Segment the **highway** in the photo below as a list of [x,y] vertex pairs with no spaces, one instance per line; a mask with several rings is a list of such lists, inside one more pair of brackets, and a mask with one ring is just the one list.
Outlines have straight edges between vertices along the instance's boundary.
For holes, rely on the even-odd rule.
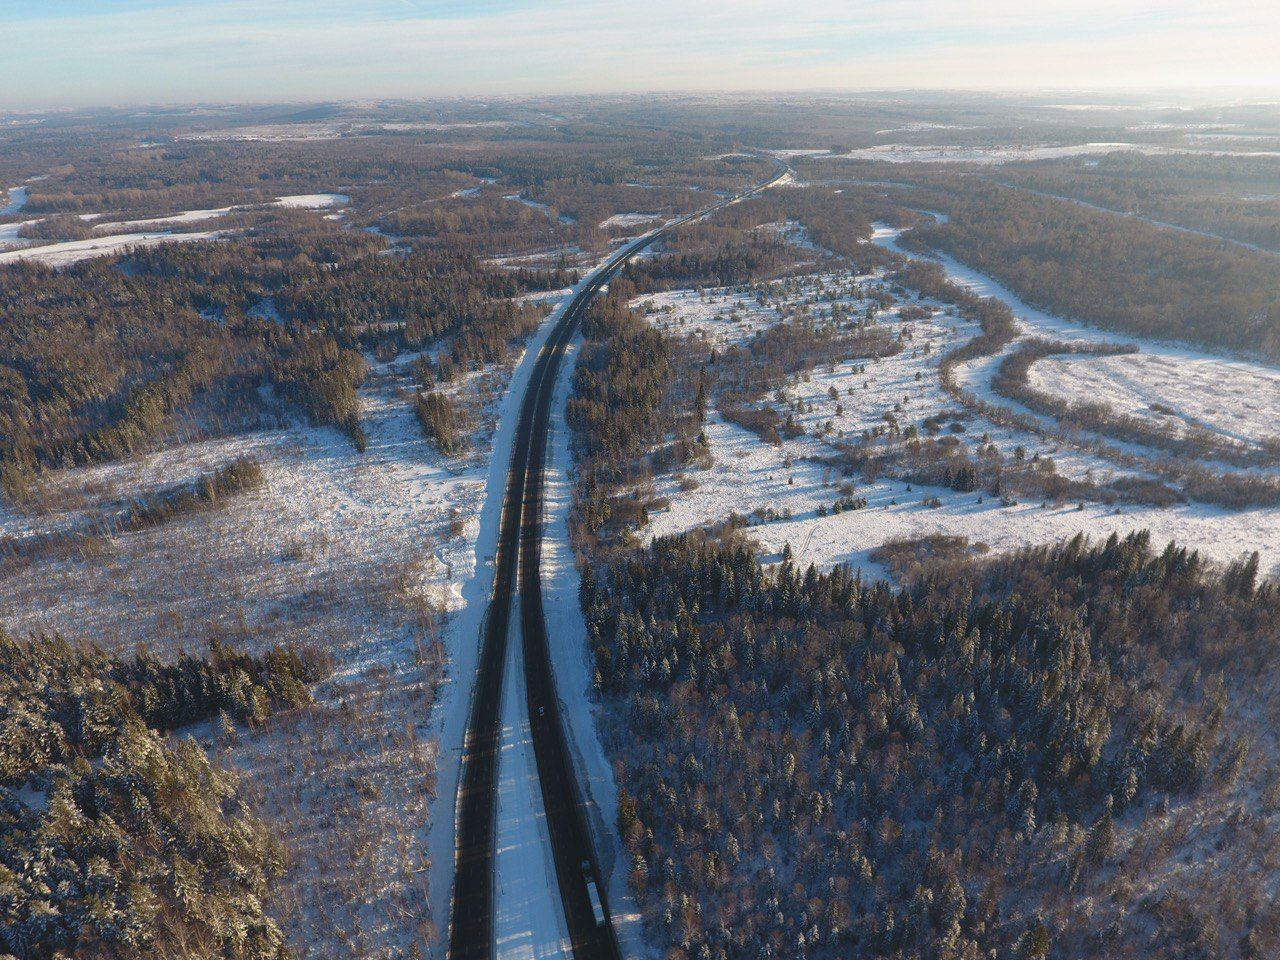
[[[582,284],[566,306],[538,355],[521,405],[506,481],[496,550],[493,590],[480,638],[481,648],[463,748],[457,798],[455,863],[448,936],[448,956],[454,960],[494,960],[494,852],[500,736],[500,702],[513,603],[518,587],[523,654],[532,740],[559,889],[575,960],[621,957],[608,911],[607,888],[600,873],[587,824],[585,801],[575,776],[556,694],[543,610],[540,569],[543,517],[544,471],[552,398],[563,357],[591,300],[629,260],[658,239],[667,230],[707,215],[779,183],[791,173],[782,163],[780,172],[766,182],[684,217],[676,219],[624,246]],[[587,890],[584,861],[601,897],[606,922],[597,924]]]

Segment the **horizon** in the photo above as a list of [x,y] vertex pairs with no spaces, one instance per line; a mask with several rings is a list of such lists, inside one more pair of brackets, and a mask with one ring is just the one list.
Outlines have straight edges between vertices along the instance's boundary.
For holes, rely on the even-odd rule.
[[354,4],[286,0],[265,11],[244,0],[123,0],[105,11],[88,0],[67,0],[51,11],[11,0],[0,4],[15,42],[0,69],[0,110],[26,112],[94,107],[597,95],[843,94],[937,92],[1026,95],[1064,92],[1192,94],[1218,90],[1264,98],[1280,95],[1280,65],[1270,53],[1280,29],[1280,8],[1253,9],[1244,0],[1232,0],[1211,10],[1192,0],[1163,5],[1149,0],[1050,2],[1027,6],[1005,0],[974,12],[951,0],[821,2],[796,10],[777,0],[756,0],[746,5],[717,0],[691,11],[670,0],[639,7],[597,0],[501,0],[468,6],[449,0],[367,0]]

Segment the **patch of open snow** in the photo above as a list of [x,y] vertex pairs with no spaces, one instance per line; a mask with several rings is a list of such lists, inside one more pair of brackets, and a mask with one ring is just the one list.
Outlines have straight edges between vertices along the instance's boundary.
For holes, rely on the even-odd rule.
[[618,795],[613,769],[600,737],[593,700],[593,664],[579,601],[580,576],[568,535],[573,494],[571,436],[564,416],[582,343],[578,337],[569,348],[553,398],[545,482],[545,516],[541,574],[545,615],[556,689],[566,726],[566,736],[578,780],[587,802],[589,827],[606,889],[610,913],[623,957],[635,958],[647,955],[640,914],[628,881],[629,863],[616,831]]
[[350,204],[350,198],[347,194],[331,193],[317,193],[313,194],[293,195],[278,197],[272,205],[289,208],[319,209]]
[[[522,193],[504,195],[504,199],[519,202],[531,208],[539,210],[551,217],[551,208],[546,204],[534,200],[526,196]],[[576,222],[574,218],[564,214],[557,214],[557,220],[563,224],[571,224]]]
[[1207,429],[1244,443],[1280,438],[1280,370],[1223,358],[1141,353],[1110,356],[1058,355],[1043,358],[1030,367],[1029,384],[1034,388],[1060,397],[1069,403],[1087,404],[1105,401],[1114,411],[1168,427],[1171,417],[1186,425]]
[[992,165],[1028,161],[1098,155],[1116,152],[1130,152],[1161,156],[1170,155],[1239,156],[1280,156],[1280,151],[1225,149],[1199,149],[1142,143],[1118,141],[1069,144],[1038,144],[991,146],[949,145],[931,145],[891,143],[853,149],[841,154],[832,154],[824,150],[774,150],[774,154],[785,157],[822,155],[834,159],[904,163],[966,163]]
[[131,220],[102,223],[96,223],[93,229],[105,231],[125,229],[133,229],[171,224],[181,224],[204,221],[220,217],[238,208],[232,206],[219,208],[183,211],[176,214]]
[[[896,306],[879,312],[876,322],[908,336],[902,352],[890,358],[820,366],[791,382],[770,401],[783,412],[792,412],[805,435],[776,448],[712,412],[706,427],[714,463],[710,469],[686,471],[697,487],[685,491],[678,477],[659,478],[656,493],[669,499],[670,507],[652,511],[647,539],[762,510],[747,532],[775,559],[789,542],[803,563],[860,565],[870,576],[881,573],[869,563],[869,552],[888,539],[943,533],[962,535],[1000,551],[1068,537],[1081,530],[1095,537],[1147,528],[1157,544],[1175,538],[1222,562],[1258,549],[1268,570],[1280,563],[1280,509],[1233,511],[1197,503],[1164,508],[1088,503],[1083,506],[1001,505],[999,498],[917,485],[894,480],[856,481],[855,495],[868,498],[867,508],[819,517],[818,506],[831,507],[843,478],[816,459],[831,451],[821,435],[856,435],[877,425],[889,410],[905,425],[957,408],[937,379],[937,362],[945,352],[977,333],[977,327],[940,304],[920,301],[936,309],[931,317],[902,323]],[[1092,380],[1072,387],[1081,396],[1106,399],[1125,413],[1140,403],[1165,402],[1215,427],[1258,436],[1276,421],[1279,370],[1163,343],[1142,341],[1143,353],[1108,358]],[[743,291],[673,291],[637,299],[657,328],[702,337],[712,345],[741,344],[800,304],[820,313],[835,300],[857,316],[859,286],[871,288],[882,278],[816,274],[775,285]],[[1087,449],[1065,446],[1024,430],[995,424],[971,414],[961,442],[972,445],[984,433],[1004,452],[1017,445],[1053,459],[1061,474],[1104,481],[1120,473],[1133,473]],[[1034,310],[989,278],[943,256],[948,275],[979,293],[1004,299],[1017,315],[1023,333],[1084,342],[1132,342]],[[964,366],[956,372],[963,384],[989,402],[1015,406],[989,389],[998,356]],[[1067,370],[1049,368],[1059,385],[1103,358],[1073,357],[1061,361]],[[875,241],[897,250],[896,232],[880,228]],[[1241,382],[1222,396],[1217,384],[1232,377]],[[1149,453],[1141,447],[1111,444],[1128,452]]]
[[[1147,413],[1151,402],[1160,402],[1161,389],[1167,394],[1167,405],[1183,412],[1184,419],[1235,438],[1259,439],[1280,433],[1280,393],[1275,392],[1280,373],[1276,366],[1231,358],[1164,340],[1129,337],[1068,320],[1031,306],[1003,284],[940,251],[933,252],[950,279],[983,297],[994,297],[1010,306],[1021,329],[1020,336],[994,357],[982,357],[956,370],[956,379],[988,401],[1026,413],[1030,411],[991,390],[991,379],[1001,361],[1028,336],[1091,344],[1136,344],[1140,353],[1118,357],[1078,357],[1055,361],[1077,371],[1096,365],[1102,371],[1134,370],[1132,376],[1155,375],[1155,371],[1178,371],[1177,382],[1143,388]],[[1134,385],[1094,379],[1091,401],[1106,401],[1119,410],[1137,415]],[[876,223],[872,241],[906,256],[915,256],[897,242],[902,230]],[[1262,390],[1252,399],[1244,391],[1245,381]],[[1140,453],[1133,445],[1109,442],[1116,447]],[[1039,363],[1032,366],[1032,376],[1036,375]],[[1053,371],[1053,357],[1047,361]]]
[[499,784],[496,823],[494,878],[495,901],[494,932],[497,956],[504,960],[573,960],[546,828],[545,816],[527,712],[523,665],[522,643],[514,634],[507,650],[501,708],[502,729],[498,767]]
[[5,224],[0,224],[0,250],[25,245],[31,242],[20,236],[20,231],[23,227],[40,222],[42,218],[30,219],[32,220],[21,221]]
[[185,233],[161,232],[155,233],[145,232],[121,234],[83,240],[68,241],[7,251],[0,254],[0,265],[8,264],[23,260],[38,262],[54,267],[63,267],[91,258],[117,254],[133,249],[152,246],[168,242],[187,242],[218,238],[221,234],[217,230]]
[[[216,219],[236,211],[251,209],[251,205],[234,205],[225,207],[182,211],[174,214],[130,220],[99,223],[94,226],[95,230],[107,231],[124,229],[128,230],[165,225],[198,222]],[[300,209],[324,209],[347,205],[350,200],[349,195],[333,193],[282,196],[271,202],[270,206]],[[84,214],[81,219],[98,219],[102,214]],[[341,213],[326,215],[330,218],[338,217]]]
[[605,230],[616,227],[625,228],[648,225],[664,219],[661,214],[656,214],[636,212],[615,214],[600,222],[599,228]]
[[18,212],[26,205],[29,195],[28,187],[23,186],[15,186],[8,189],[7,193],[8,199],[5,205],[0,208],[0,216],[7,216]]
[[[856,495],[868,499],[867,507],[821,518],[816,512],[819,504],[829,506],[838,496],[838,476],[825,466],[795,456],[787,468],[788,450],[763,443],[753,434],[713,414],[705,425],[715,466],[687,474],[698,481],[698,489],[681,492],[674,481],[664,479],[657,491],[672,500],[669,509],[653,512],[645,539],[672,534],[726,519],[732,512],[747,515],[761,507],[783,512],[784,519],[753,524],[744,532],[760,544],[767,559],[777,560],[788,543],[801,564],[815,563],[823,570],[844,562],[863,569],[868,576],[880,573],[869,561],[870,551],[892,539],[941,534],[959,535],[1001,551],[1068,538],[1081,531],[1098,538],[1148,528],[1157,546],[1172,539],[1199,549],[1212,559],[1224,562],[1258,549],[1264,571],[1280,565],[1280,510],[1234,512],[1200,504],[1164,508],[1086,504],[1083,512],[1074,506],[1042,506],[1029,502],[1007,507],[988,495],[979,504],[977,494],[892,480],[856,483]],[[933,509],[924,502],[936,496],[942,506]]]

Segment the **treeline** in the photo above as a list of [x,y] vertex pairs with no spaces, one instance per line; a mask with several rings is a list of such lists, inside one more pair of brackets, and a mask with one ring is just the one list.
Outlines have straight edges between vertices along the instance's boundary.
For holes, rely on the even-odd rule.
[[626,305],[634,291],[625,279],[614,280],[607,296],[593,301],[583,319],[582,330],[586,342],[573,376],[573,392],[567,404],[566,419],[573,433],[578,475],[577,512],[584,534],[594,538],[609,522],[626,517],[625,506],[614,494],[616,487],[642,467],[646,452],[675,428],[675,419],[667,400],[672,359],[666,339]]
[[1178,155],[1151,156],[1132,151],[1119,151],[1092,159],[1088,166],[1076,159],[1045,163],[1010,165],[1002,168],[999,179],[1045,192],[1071,197],[1116,211],[1179,225],[1191,230],[1206,231],[1280,252],[1280,198],[1273,192],[1280,168],[1275,156]]
[[128,660],[114,657],[93,646],[74,646],[55,636],[18,640],[0,632],[0,950],[21,960],[50,960],[68,955],[113,958],[198,954],[244,960],[282,960],[287,954],[280,930],[262,906],[281,867],[281,851],[238,798],[236,776],[212,762],[192,739],[171,742],[160,732],[219,717],[259,725],[274,711],[310,703],[309,686],[329,673],[326,659],[288,646],[255,657],[212,643],[207,655],[164,662],[143,651]]
[[663,236],[661,251],[653,256],[642,257],[629,261],[622,275],[640,290],[647,292],[690,286],[727,286],[750,282],[775,273],[790,265],[795,251],[773,233],[707,221],[684,225]]
[[450,457],[459,455],[467,449],[464,418],[455,400],[448,395],[435,390],[431,390],[417,394],[415,405],[416,414],[424,434],[440,453]]
[[111,260],[95,260],[57,271],[26,263],[5,268],[0,302],[0,483],[7,494],[20,494],[42,470],[121,457],[146,449],[179,422],[213,432],[257,425],[262,404],[258,386],[271,383],[281,397],[317,423],[335,425],[363,445],[356,391],[365,375],[361,352],[389,340],[413,349],[443,338],[455,370],[505,359],[511,344],[530,333],[542,315],[539,307],[511,301],[522,289],[518,279],[465,253],[427,249],[404,257],[378,256],[385,242],[369,234],[338,230],[331,225],[228,242],[157,246],[133,253],[124,271]]
[[1070,202],[992,184],[966,180],[964,187],[941,195],[949,218],[945,223],[916,227],[908,236],[916,242],[937,247],[1009,285],[1027,301],[1057,313],[1130,334],[1182,340],[1280,358],[1280,265],[1274,257],[1088,208]]
[[[1257,556],[1216,573],[1196,554],[1174,546],[1152,554],[1146,533],[1093,545],[1081,538],[984,564],[964,559],[901,589],[863,583],[841,567],[827,574],[796,568],[787,551],[775,572],[764,569],[748,545],[697,533],[658,541],[585,574],[581,593],[620,786],[618,826],[630,854],[630,878],[650,932],[675,957],[1090,957],[1137,948],[1147,957],[1185,957],[1201,926],[1162,926],[1153,937],[1149,901],[1108,887],[1120,856],[1118,819],[1157,802],[1230,786],[1244,762],[1246,745],[1224,724],[1225,694],[1204,677],[1231,664],[1263,668],[1280,614],[1280,595],[1257,581]],[[1112,899],[1107,930],[1064,927],[1054,909],[1088,895]],[[1246,939],[1265,956],[1276,935],[1256,916],[1241,927],[1222,931],[1223,943]]]

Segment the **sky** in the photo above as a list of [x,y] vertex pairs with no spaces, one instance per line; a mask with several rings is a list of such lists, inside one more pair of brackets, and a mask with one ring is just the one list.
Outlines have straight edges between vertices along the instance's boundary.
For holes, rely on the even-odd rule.
[[664,90],[702,91],[948,89],[974,90],[1240,88],[1280,93],[1280,0],[716,0],[106,0],[0,0],[0,107],[18,109],[139,103],[244,102],[468,95],[483,96]]

